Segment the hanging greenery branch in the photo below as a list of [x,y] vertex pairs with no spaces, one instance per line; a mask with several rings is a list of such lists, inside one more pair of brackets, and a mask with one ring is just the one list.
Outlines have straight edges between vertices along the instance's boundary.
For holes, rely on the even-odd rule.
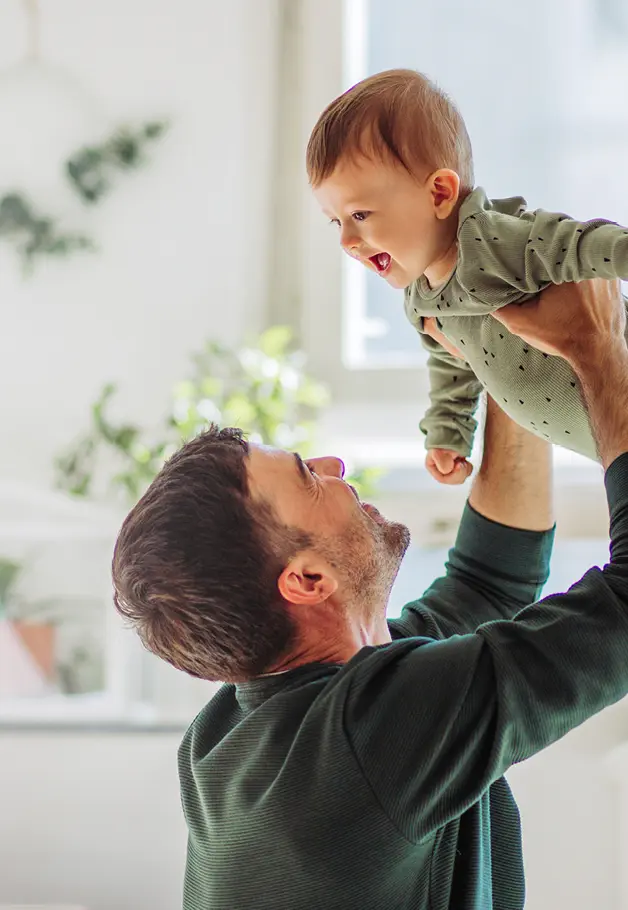
[[[113,187],[112,175],[116,172],[124,172],[139,168],[147,162],[146,147],[163,135],[167,128],[166,121],[150,121],[134,129],[128,127],[118,130],[100,146],[95,145],[83,148],[71,156],[62,167],[71,187],[85,204],[91,205],[100,201]],[[36,258],[46,256],[68,256],[79,251],[95,251],[98,247],[87,234],[64,231],[53,216],[39,212],[23,192],[13,191],[0,196],[0,241],[12,245],[21,260],[24,275],[29,276],[33,272]]]
[[112,177],[116,172],[137,169],[147,161],[145,150],[148,145],[161,137],[167,129],[167,123],[163,121],[153,121],[145,123],[136,129],[126,127],[119,130],[101,145],[91,145],[80,150],[67,161],[65,166],[67,175],[72,187],[86,204],[92,204],[98,201],[112,189]]
[[28,275],[32,273],[35,257],[43,255],[66,256],[78,250],[94,250],[95,246],[92,240],[84,234],[72,233],[65,233],[59,229],[52,218],[36,213],[32,205],[22,194],[10,193],[0,199],[0,240],[12,243],[21,260],[24,274]]

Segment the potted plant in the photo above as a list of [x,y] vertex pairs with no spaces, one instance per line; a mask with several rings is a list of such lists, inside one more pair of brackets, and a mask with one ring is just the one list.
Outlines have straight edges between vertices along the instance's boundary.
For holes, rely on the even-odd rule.
[[35,612],[36,606],[21,598],[15,591],[16,584],[23,570],[23,565],[9,558],[0,557],[0,649],[2,660],[0,667],[0,695],[37,695],[49,691],[55,675],[55,631],[53,623],[37,616]]

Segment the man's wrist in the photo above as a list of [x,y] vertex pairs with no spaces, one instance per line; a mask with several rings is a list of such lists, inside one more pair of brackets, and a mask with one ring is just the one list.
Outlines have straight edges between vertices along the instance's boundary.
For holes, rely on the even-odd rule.
[[620,455],[628,451],[628,348],[623,338],[608,339],[604,347],[593,343],[576,357],[570,357],[570,364],[578,378],[600,459],[605,469]]
[[625,340],[621,338],[611,338],[604,336],[592,335],[586,337],[573,339],[569,349],[560,354],[568,362],[579,380],[586,379],[593,374],[599,374],[600,367],[608,361],[621,360],[628,352]]
[[469,499],[471,507],[488,519],[511,527],[536,531],[546,531],[554,526],[552,495],[552,464],[551,447],[548,443],[519,426],[498,407],[491,397],[487,395],[487,403],[482,462],[475,478]]

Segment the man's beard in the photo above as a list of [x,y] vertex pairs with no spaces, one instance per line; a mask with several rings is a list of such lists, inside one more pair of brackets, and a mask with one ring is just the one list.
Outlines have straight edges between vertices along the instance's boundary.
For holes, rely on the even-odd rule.
[[384,520],[375,522],[364,514],[365,522],[353,524],[334,539],[319,540],[317,548],[344,576],[349,601],[359,604],[370,615],[380,613],[384,610],[404,556],[410,542],[410,531],[405,525]]
[[398,558],[397,571],[408,548],[411,540],[411,535],[408,527],[399,522],[387,522],[380,526],[385,543],[391,555]]
[[404,525],[393,521],[375,525],[374,544],[371,559],[367,561],[362,571],[357,573],[360,577],[355,577],[356,593],[361,594],[365,602],[370,601],[373,611],[377,612],[387,604],[402,561],[410,542],[410,530]]

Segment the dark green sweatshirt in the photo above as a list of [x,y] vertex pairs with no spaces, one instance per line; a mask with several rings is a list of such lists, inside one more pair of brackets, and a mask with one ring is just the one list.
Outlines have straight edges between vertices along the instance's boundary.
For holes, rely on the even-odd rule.
[[518,810],[503,774],[512,765],[540,751],[591,716],[628,694],[628,452],[608,469],[605,481],[611,513],[611,561],[604,569],[592,568],[569,591],[533,604],[547,578],[553,534],[514,530],[487,520],[467,506],[443,577],[389,623],[394,642],[363,649],[344,665],[308,664],[282,675],[222,687],[192,723],[178,754],[183,806],[189,832],[183,910],[511,910],[524,907],[524,880]]

